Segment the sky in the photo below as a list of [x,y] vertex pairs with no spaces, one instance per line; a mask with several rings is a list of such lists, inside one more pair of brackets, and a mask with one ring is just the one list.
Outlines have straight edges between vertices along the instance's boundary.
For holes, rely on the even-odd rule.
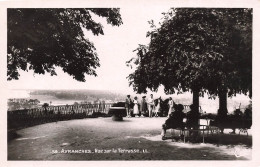
[[[126,94],[134,94],[132,87],[129,87],[129,83],[126,77],[130,74],[133,70],[126,66],[126,62],[137,55],[133,52],[138,46],[138,44],[148,44],[150,40],[146,36],[147,31],[151,30],[148,21],[153,20],[157,26],[163,16],[161,12],[167,12],[170,8],[157,2],[157,5],[151,5],[147,7],[140,5],[136,5],[127,7],[127,5],[123,6],[120,11],[123,22],[119,27],[106,24],[106,21],[97,17],[95,19],[104,26],[104,35],[94,36],[90,31],[83,31],[88,39],[93,42],[99,57],[101,66],[96,70],[98,77],[90,76],[86,76],[86,82],[81,82],[74,80],[72,76],[70,76],[62,71],[61,68],[56,68],[57,76],[50,76],[50,74],[41,75],[35,74],[31,71],[25,72],[20,70],[20,76],[19,80],[8,81],[7,86],[8,90],[15,89],[78,89],[101,90],[114,90]],[[211,112],[216,112],[215,108],[211,108],[218,105],[218,99],[214,100],[209,100],[206,94],[205,98],[200,98],[200,102],[204,110],[215,110]],[[231,110],[240,104],[235,102],[249,103],[249,98],[243,95],[239,95],[229,100],[230,104],[229,106]],[[192,96],[190,92],[179,95],[175,94],[171,96],[175,99],[177,98],[188,97],[192,100]],[[8,97],[24,96],[29,93],[23,92],[14,92],[8,93]],[[160,87],[157,93],[153,92],[156,98],[160,96],[165,96],[162,87]],[[147,94],[151,94],[150,90]]]
[[154,6],[145,10],[144,11],[142,6],[132,7],[130,8],[125,7],[120,9],[121,16],[124,23],[119,27],[106,24],[105,19],[96,17],[94,18],[104,26],[104,35],[94,36],[90,31],[84,31],[86,37],[95,44],[99,58],[101,66],[95,70],[99,76],[95,77],[86,75],[86,82],[79,82],[75,80],[70,76],[63,72],[61,68],[56,68],[57,76],[51,76],[48,73],[44,75],[35,74],[31,71],[26,72],[24,71],[20,71],[20,76],[19,80],[8,81],[8,85],[9,89],[82,89],[105,90],[118,90],[126,92],[132,92],[132,88],[130,86],[126,77],[134,70],[126,66],[125,62],[137,55],[132,51],[137,48],[139,44],[146,44],[150,41],[146,36],[147,31],[151,29],[147,21],[154,20],[157,24],[163,16],[161,12],[166,12],[170,8],[163,6]]
[[[120,11],[123,22],[119,27],[106,24],[106,20],[97,16],[93,18],[104,26],[104,35],[95,36],[89,31],[84,31],[86,37],[95,44],[101,66],[96,69],[97,77],[86,75],[86,82],[80,82],[73,79],[73,77],[63,72],[61,68],[56,68],[57,76],[51,76],[48,73],[44,75],[35,74],[31,71],[25,72],[20,70],[20,76],[19,80],[8,81],[7,87],[8,85],[9,90],[14,89],[79,89],[102,90],[111,90],[118,91],[125,94],[134,94],[132,87],[129,87],[129,82],[126,77],[135,70],[126,66],[126,62],[137,55],[134,51],[138,46],[138,44],[148,44],[150,40],[146,36],[147,31],[151,30],[148,21],[153,20],[156,25],[158,26],[163,17],[162,12],[167,12],[170,8],[168,7],[156,5],[158,6],[151,6],[144,10],[142,6],[131,6],[131,8],[124,7],[120,9]],[[152,93],[156,96],[165,96],[163,89],[161,86],[157,92],[152,92],[148,90],[148,94]],[[181,97],[192,97],[190,92],[188,92],[181,95],[169,95],[174,98]],[[239,94],[237,98],[248,102],[248,97]],[[9,93],[12,98],[15,94],[14,93]],[[18,94],[23,96],[23,93],[19,92]],[[206,96],[204,99],[208,99]]]

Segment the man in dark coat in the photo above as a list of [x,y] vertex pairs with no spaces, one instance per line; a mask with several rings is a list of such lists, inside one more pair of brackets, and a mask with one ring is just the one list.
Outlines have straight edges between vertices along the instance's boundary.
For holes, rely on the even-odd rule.
[[161,136],[162,134],[162,139],[165,140],[165,136],[167,128],[168,129],[174,129],[179,128],[184,129],[185,125],[184,127],[183,118],[184,118],[187,116],[182,112],[184,108],[182,104],[178,104],[177,106],[176,104],[174,105],[175,111],[171,113],[169,117],[165,122],[166,123],[162,125],[162,131]]
[[127,113],[127,117],[131,117],[131,112],[130,114],[132,103],[133,103],[130,97],[130,95],[127,95],[126,101],[125,102],[125,106]]
[[199,113],[195,112],[194,107],[193,103],[192,105],[191,103],[190,108],[191,109],[188,113],[187,111],[187,118],[186,125],[188,129],[195,128],[197,128],[198,125]]
[[143,96],[141,101],[140,106],[141,117],[144,117],[145,113],[146,115],[147,107],[147,103],[145,98],[147,97],[145,96]]
[[199,132],[195,132],[191,130],[192,129],[198,129],[199,127],[199,113],[195,111],[194,106],[192,103],[190,106],[190,110],[191,111],[187,112],[187,116],[186,125],[187,129],[190,129],[189,132],[189,136],[194,135],[192,136],[196,136],[198,133]]

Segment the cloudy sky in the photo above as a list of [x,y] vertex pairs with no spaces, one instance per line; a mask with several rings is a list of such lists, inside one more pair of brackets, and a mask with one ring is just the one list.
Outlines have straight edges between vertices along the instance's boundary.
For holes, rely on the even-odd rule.
[[123,25],[116,27],[109,25],[107,25],[104,19],[97,18],[97,20],[103,24],[104,28],[104,35],[97,36],[93,36],[91,32],[85,31],[85,35],[93,42],[97,50],[99,56],[101,67],[97,69],[98,77],[86,76],[86,82],[79,82],[75,80],[70,76],[62,71],[61,68],[57,68],[57,76],[50,76],[49,74],[41,75],[35,74],[31,71],[28,72],[20,71],[20,76],[19,80],[8,81],[8,85],[9,89],[82,89],[115,90],[123,90],[128,92],[133,90],[129,87],[127,77],[133,71],[124,63],[136,54],[132,51],[137,48],[138,44],[145,44],[149,42],[149,40],[146,36],[146,32],[150,30],[150,26],[147,22],[153,19],[157,24],[163,16],[162,13],[168,11],[170,7],[160,6],[155,6],[144,11],[142,6],[138,6],[136,7],[126,8],[121,8],[120,12],[123,20]]

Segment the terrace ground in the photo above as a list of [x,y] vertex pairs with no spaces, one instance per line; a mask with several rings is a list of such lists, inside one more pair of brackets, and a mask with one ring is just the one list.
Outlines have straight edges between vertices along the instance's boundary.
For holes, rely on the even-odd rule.
[[[8,141],[8,160],[250,160],[252,152],[252,137],[249,131],[249,136],[228,134],[229,130],[225,130],[226,134],[217,136],[216,134],[205,139],[206,143],[199,143],[195,144],[179,141],[165,140],[161,140],[161,126],[167,118],[126,118],[121,122],[115,122],[110,118],[88,118],[86,119],[74,120],[54,122],[18,130],[16,138]],[[166,132],[168,136],[172,135],[170,130]]]

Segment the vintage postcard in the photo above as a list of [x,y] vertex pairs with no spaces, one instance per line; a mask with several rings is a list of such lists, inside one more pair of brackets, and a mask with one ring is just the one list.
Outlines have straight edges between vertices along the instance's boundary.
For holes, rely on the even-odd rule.
[[22,0],[20,1],[0,1],[1,33],[1,116],[1,164],[8,167],[25,166],[90,166],[116,166],[148,165],[153,166],[195,166],[223,166],[227,165],[260,167],[259,154],[259,89],[259,47],[259,34],[260,0],[216,1],[119,1],[115,0],[107,1],[36,1]]

